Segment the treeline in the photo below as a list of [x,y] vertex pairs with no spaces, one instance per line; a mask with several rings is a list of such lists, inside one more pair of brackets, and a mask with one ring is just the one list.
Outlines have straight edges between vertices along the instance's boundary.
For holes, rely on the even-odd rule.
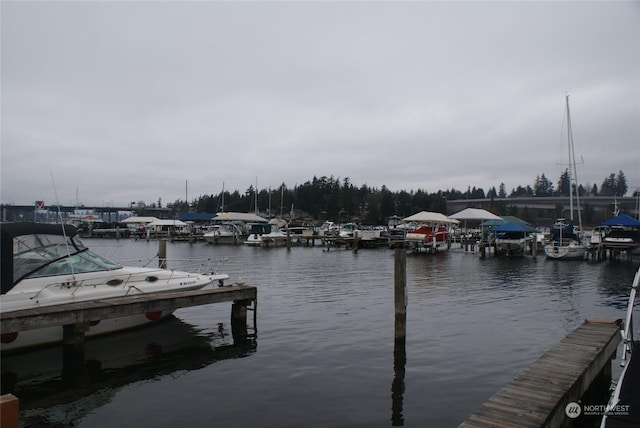
[[[207,195],[201,195],[190,203],[178,200],[168,206],[174,215],[189,212],[203,212],[214,213],[223,211],[252,212],[256,211],[269,216],[288,216],[294,209],[297,216],[301,213],[313,219],[327,219],[340,222],[356,218],[365,223],[380,224],[393,215],[404,217],[424,210],[446,213],[446,201],[464,199],[485,199],[519,197],[569,196],[570,176],[566,169],[555,186],[544,174],[537,176],[532,186],[516,186],[508,195],[504,183],[485,192],[482,188],[470,187],[464,192],[454,189],[429,193],[425,190],[409,191],[391,191],[384,185],[380,188],[371,187],[365,184],[358,187],[351,183],[349,178],[318,177],[289,189],[284,182],[278,189],[264,189],[256,191],[252,185],[243,194],[238,191]],[[599,189],[595,184],[593,186],[573,185],[573,190],[581,195],[604,196],[623,196],[627,193],[628,187],[623,171],[604,179]]]

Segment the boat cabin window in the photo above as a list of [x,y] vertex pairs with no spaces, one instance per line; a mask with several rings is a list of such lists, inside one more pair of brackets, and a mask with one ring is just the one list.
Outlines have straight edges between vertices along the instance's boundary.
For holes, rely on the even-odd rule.
[[66,274],[112,270],[121,268],[121,266],[90,251],[76,238],[66,238],[61,235],[25,235],[14,238],[13,243],[13,275],[14,283],[24,278],[61,275]]
[[251,234],[260,234],[258,235],[266,234],[271,232],[271,225],[269,224],[263,224],[259,223],[261,224],[252,224],[251,227]]

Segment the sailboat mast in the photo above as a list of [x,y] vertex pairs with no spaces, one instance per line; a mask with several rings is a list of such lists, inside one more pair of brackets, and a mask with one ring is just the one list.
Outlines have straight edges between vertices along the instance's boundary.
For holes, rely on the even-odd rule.
[[221,213],[224,213],[224,199],[225,185],[224,181],[223,181],[221,197],[221,202],[220,209]]
[[572,162],[572,139],[571,124],[569,104],[569,95],[566,95],[566,104],[567,120],[568,156],[569,164],[568,175],[570,203],[570,219],[573,223],[573,186],[572,179],[573,175]]
[[257,178],[256,176],[255,185],[254,194],[255,204],[254,211],[257,216],[258,212],[258,206],[257,208],[258,200],[258,192],[257,187],[258,183]]
[[581,228],[582,226],[579,195],[579,194],[575,156],[570,113],[569,104],[569,95],[566,95],[567,120],[568,132],[568,144],[570,167],[569,173],[570,197],[570,209],[571,213],[570,217],[573,222],[574,217],[573,212],[573,185],[572,181],[575,182],[576,190],[576,199],[578,214],[578,223]]

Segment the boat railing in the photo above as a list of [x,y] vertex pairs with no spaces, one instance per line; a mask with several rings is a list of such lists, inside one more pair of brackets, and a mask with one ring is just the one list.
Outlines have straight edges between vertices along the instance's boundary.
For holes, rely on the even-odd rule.
[[635,275],[632,285],[628,304],[626,317],[622,327],[621,332],[623,343],[623,353],[621,357],[621,365],[624,366],[627,362],[628,356],[631,352],[633,347],[633,309],[635,305],[635,301],[638,287],[640,286],[640,267]]
[[601,421],[600,427],[603,428],[607,426],[607,421],[608,415],[619,403],[624,378],[629,367],[629,359],[633,350],[633,320],[632,315],[636,297],[637,290],[640,285],[640,267],[635,275],[632,285],[628,303],[626,316],[621,328],[621,333],[623,344],[623,349],[620,364],[623,368],[620,376],[617,381],[612,381],[612,394],[606,407],[604,416]]

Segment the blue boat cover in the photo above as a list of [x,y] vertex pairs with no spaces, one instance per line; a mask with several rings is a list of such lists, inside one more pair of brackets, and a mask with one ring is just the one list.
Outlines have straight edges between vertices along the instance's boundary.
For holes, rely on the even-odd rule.
[[624,214],[619,214],[621,215],[616,216],[605,221],[599,224],[601,226],[615,226],[636,227],[640,227],[640,221],[636,220],[628,215]]
[[537,230],[529,225],[517,222],[507,222],[490,229],[494,232],[515,232],[530,233],[537,232]]

